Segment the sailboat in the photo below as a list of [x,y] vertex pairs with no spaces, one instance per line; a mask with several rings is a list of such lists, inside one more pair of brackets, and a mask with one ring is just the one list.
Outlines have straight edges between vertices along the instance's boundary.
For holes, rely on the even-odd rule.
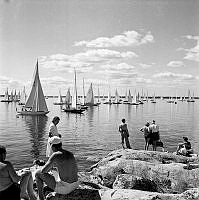
[[66,107],[68,107],[69,108],[71,104],[71,98],[70,89],[69,87],[66,95],[65,100]]
[[138,101],[137,100],[136,90],[135,90],[133,99],[132,100],[131,105],[139,105]]
[[25,85],[22,92],[22,93],[20,97],[20,100],[18,104],[21,105],[25,105],[26,99],[27,97],[25,89]]
[[21,111],[17,111],[18,114],[23,115],[44,115],[48,113],[49,113],[46,103],[44,94],[43,93],[42,87],[40,81],[38,67],[38,59],[36,64],[33,81],[31,91],[27,100],[24,107],[22,107]]
[[3,102],[8,102],[6,103],[12,102],[12,101],[9,96],[8,89],[7,87],[7,90],[5,92],[4,99],[0,101]]
[[156,103],[155,98],[155,92],[151,100],[151,103]]
[[67,108],[67,106],[64,110],[63,108],[63,111],[73,113],[77,113],[81,114],[84,110],[85,112],[85,110],[81,108],[81,104],[80,106],[77,101],[78,101],[77,91],[76,78],[76,70],[74,70],[74,90],[72,98],[72,104],[70,108]]
[[111,105],[112,104],[111,99],[111,92],[109,87],[108,97],[108,101],[106,102],[104,102],[104,104],[108,104]]
[[115,102],[114,100],[113,104],[121,104],[119,95],[117,90],[116,88],[115,95]]
[[123,104],[129,104],[128,99],[127,91],[126,89],[125,96],[125,101],[124,99]]
[[90,106],[96,106],[98,105],[94,103],[94,96],[93,92],[92,83],[91,83],[88,91],[86,97],[85,101],[85,105]]
[[98,86],[98,98],[97,105],[100,105],[101,104],[100,100],[100,96],[99,85]]
[[63,105],[64,103],[62,98],[61,91],[59,89],[58,101],[53,103],[55,105]]
[[187,102],[195,102],[194,97],[194,92],[192,97],[191,94],[190,90],[189,89],[188,92],[188,98]]

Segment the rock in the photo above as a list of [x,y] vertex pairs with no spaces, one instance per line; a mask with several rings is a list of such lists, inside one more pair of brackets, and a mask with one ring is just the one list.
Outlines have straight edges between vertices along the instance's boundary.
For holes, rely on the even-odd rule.
[[[54,200],[128,200],[199,200],[199,156],[189,157],[181,156],[170,153],[149,151],[141,151],[129,149],[124,150],[120,149],[112,152],[90,168],[90,171],[79,172],[80,187],[68,195],[62,195],[58,194],[52,195],[47,199]],[[41,168],[37,165],[30,168],[34,177],[35,171]],[[19,173],[23,173],[23,169]]]

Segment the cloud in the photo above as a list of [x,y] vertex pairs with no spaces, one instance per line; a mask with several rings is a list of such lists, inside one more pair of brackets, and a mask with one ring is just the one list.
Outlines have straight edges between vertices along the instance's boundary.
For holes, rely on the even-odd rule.
[[154,38],[152,34],[149,32],[148,32],[144,35],[141,34],[135,31],[127,31],[123,33],[124,34],[114,36],[109,38],[107,37],[100,37],[96,39],[89,41],[83,41],[75,42],[75,46],[85,46],[91,48],[100,48],[117,47],[121,47],[136,46],[140,46],[140,45],[154,42]]
[[185,37],[185,38],[190,40],[194,40],[196,41],[196,45],[192,48],[188,49],[182,49],[186,51],[186,54],[184,58],[185,59],[194,61],[199,62],[199,36],[194,36],[188,35],[183,37]]
[[110,70],[108,69],[112,70],[116,70],[114,71],[118,70],[116,71],[121,70],[131,70],[135,68],[135,67],[126,63],[118,63],[120,64],[115,64],[109,65],[111,64],[103,65],[102,68]]
[[0,76],[0,84],[3,89],[4,87],[4,91],[6,88],[13,89],[18,89],[24,86],[26,84],[22,82],[22,81],[14,79],[13,78],[4,76]]
[[85,52],[81,52],[76,54],[70,55],[61,54],[57,54],[49,56],[42,56],[40,60],[40,64],[45,68],[52,69],[55,71],[67,71],[71,72],[75,66],[75,68],[79,70],[77,71],[84,72],[88,72],[92,70],[93,69],[93,65],[98,64],[107,63],[119,60],[134,58],[139,57],[135,53],[131,51],[121,52],[113,50],[103,49],[92,49]]
[[148,64],[140,63],[139,65],[144,69],[146,69],[152,67],[152,64]]
[[171,61],[166,65],[169,67],[183,67],[184,65],[185,64],[181,61]]
[[178,80],[179,82],[179,80],[183,81],[181,80],[191,81],[196,79],[193,75],[187,74],[180,74],[169,72],[161,72],[163,73],[154,74],[153,77],[156,78],[167,80]]

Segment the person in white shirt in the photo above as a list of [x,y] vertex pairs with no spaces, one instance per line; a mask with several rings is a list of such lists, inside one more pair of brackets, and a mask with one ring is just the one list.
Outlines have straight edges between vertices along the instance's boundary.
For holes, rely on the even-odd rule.
[[157,142],[160,140],[159,131],[159,127],[156,123],[155,125],[155,120],[153,120],[151,125],[149,127],[151,134],[150,133],[153,147],[153,151],[156,151],[157,146]]
[[49,143],[50,138],[54,136],[57,136],[61,138],[61,134],[58,133],[58,130],[56,125],[59,123],[60,119],[58,116],[55,116],[52,121],[52,122],[49,127],[49,136],[47,144],[46,155],[46,157],[50,157],[52,154],[53,153]]

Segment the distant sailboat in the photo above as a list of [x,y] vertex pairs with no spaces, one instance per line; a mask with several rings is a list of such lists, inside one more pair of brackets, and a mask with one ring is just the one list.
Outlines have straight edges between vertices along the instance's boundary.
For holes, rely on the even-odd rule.
[[21,105],[25,105],[26,99],[27,97],[25,89],[25,85],[22,92],[22,93],[20,97],[20,100],[18,104]]
[[123,104],[129,104],[128,100],[128,96],[127,91],[126,89],[125,96],[125,101],[124,99]]
[[194,97],[194,92],[192,97],[191,94],[190,90],[189,89],[188,92],[188,98],[187,102],[195,102]]
[[67,107],[64,109],[62,109],[66,112],[76,113],[80,114],[84,111],[86,111],[80,107],[82,106],[77,104],[79,103],[77,102],[78,100],[77,92],[76,77],[76,70],[74,70],[74,89],[72,99],[72,104],[70,108],[67,108]]
[[107,104],[111,105],[112,104],[111,97],[111,92],[109,87],[108,97],[108,101],[103,104]]
[[4,99],[0,101],[3,102],[8,102],[6,103],[12,102],[12,101],[9,96],[8,89],[7,87],[7,90],[5,92]]
[[98,86],[98,98],[97,105],[100,105],[101,104],[100,99],[100,95],[99,84]]
[[113,104],[121,104],[119,94],[116,88],[115,95],[115,102],[114,100]]
[[151,103],[156,103],[155,98],[155,92],[151,100]]
[[40,81],[38,67],[38,59],[36,65],[35,69],[33,82],[32,86],[31,91],[24,107],[22,107],[22,110],[17,112],[18,114],[23,115],[44,115],[48,113],[49,113],[46,103],[42,88]]
[[59,89],[58,101],[53,103],[55,105],[63,105],[64,103],[62,98],[61,91]]
[[98,105],[94,103],[94,95],[93,90],[92,83],[91,83],[88,91],[86,96],[85,103],[86,106],[96,106]]
[[137,100],[136,90],[135,90],[133,99],[132,100],[131,105],[139,105],[138,101]]

